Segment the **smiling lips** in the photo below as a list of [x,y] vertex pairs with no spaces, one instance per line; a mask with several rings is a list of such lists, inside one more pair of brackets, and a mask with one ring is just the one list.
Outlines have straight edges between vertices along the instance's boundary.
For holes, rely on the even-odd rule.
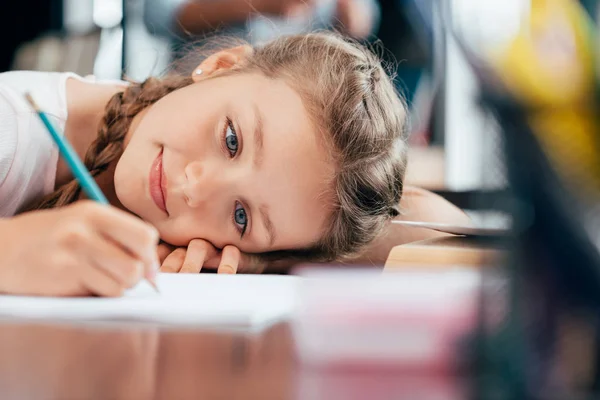
[[159,154],[152,164],[150,172],[149,179],[150,194],[153,200],[159,209],[168,214],[166,207],[166,200],[167,194],[165,188],[166,184],[166,180],[164,175],[163,164],[163,152],[162,148]]

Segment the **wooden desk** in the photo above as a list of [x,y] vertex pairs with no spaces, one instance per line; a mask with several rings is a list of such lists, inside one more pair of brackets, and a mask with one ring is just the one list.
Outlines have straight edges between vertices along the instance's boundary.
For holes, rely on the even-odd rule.
[[287,325],[278,325],[260,335],[245,335],[240,333],[180,330],[160,330],[152,327],[136,328],[130,327],[112,328],[106,327],[31,324],[14,321],[0,323],[0,391],[2,400],[22,399],[69,400],[105,399],[114,400],[184,400],[188,399],[229,400],[366,400],[413,399],[412,394],[419,393],[419,398],[442,398],[448,400],[462,400],[455,378],[435,376],[407,376],[406,371],[374,370],[356,371],[325,370],[299,366],[294,353],[293,337]]
[[391,270],[409,267],[419,266],[430,267],[445,267],[456,265],[471,267],[477,267],[492,263],[500,257],[502,252],[501,247],[497,241],[485,240],[460,236],[446,236],[407,244],[394,247],[391,251],[385,265],[385,270]]
[[[189,399],[230,400],[353,400],[426,399],[461,400],[468,398],[464,393],[464,381],[442,374],[408,375],[406,370],[374,369],[343,371],[302,366],[296,357],[293,336],[288,325],[280,324],[258,335],[198,330],[162,330],[152,326],[143,327],[51,324],[36,324],[13,320],[0,322],[0,399],[5,400],[20,399],[69,400],[105,399],[116,400],[185,400]],[[448,237],[401,246],[391,253],[386,269],[414,265],[478,265],[489,256],[498,256],[498,245],[456,237]],[[577,383],[593,369],[581,361],[595,352],[581,344],[595,340],[595,330],[590,333],[571,321],[564,321],[563,327],[579,329],[561,330],[559,354],[564,363],[567,382]]]
[[[372,369],[344,371],[302,366],[296,357],[293,336],[288,325],[280,324],[258,335],[238,333],[195,330],[164,330],[150,326],[141,327],[50,324],[36,324],[15,320],[0,322],[0,392],[2,400],[20,399],[69,400],[105,399],[116,400],[184,400],[188,399],[231,400],[363,400],[414,399],[415,393],[421,398],[442,398],[446,400],[464,400],[464,383],[453,377],[435,374],[411,376],[402,370]],[[398,266],[451,263],[472,264],[486,256],[487,250],[480,252],[479,245],[457,238],[449,237],[399,246],[392,251],[386,269],[392,269]]]

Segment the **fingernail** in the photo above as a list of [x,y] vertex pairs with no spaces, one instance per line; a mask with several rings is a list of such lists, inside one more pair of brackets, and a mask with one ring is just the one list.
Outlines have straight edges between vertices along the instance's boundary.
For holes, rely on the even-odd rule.
[[222,274],[235,274],[235,271],[233,267],[229,265],[223,265],[220,270],[219,272]]

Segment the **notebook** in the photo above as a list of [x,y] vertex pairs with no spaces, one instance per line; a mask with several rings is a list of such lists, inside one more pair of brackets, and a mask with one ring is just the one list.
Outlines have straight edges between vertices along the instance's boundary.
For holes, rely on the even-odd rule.
[[11,318],[75,322],[96,322],[157,323],[162,325],[182,327],[211,327],[258,330],[287,318],[292,313],[297,289],[301,278],[293,276],[259,275],[176,274],[159,274],[156,280],[161,293],[156,293],[146,282],[142,282],[119,298],[99,298],[91,297],[69,298],[30,297],[18,296],[0,296],[0,318]]

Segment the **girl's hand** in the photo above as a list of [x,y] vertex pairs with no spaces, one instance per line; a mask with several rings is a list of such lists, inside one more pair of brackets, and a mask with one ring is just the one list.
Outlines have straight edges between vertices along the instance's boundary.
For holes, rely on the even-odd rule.
[[30,212],[10,219],[0,220],[0,293],[22,295],[63,296],[97,295],[102,296],[120,296],[126,289],[136,285],[144,276],[152,278],[158,264],[156,253],[158,233],[154,227],[123,211],[89,201],[82,201],[60,209]]
[[245,253],[241,253],[237,247],[229,245],[220,250],[216,248],[208,241],[201,239],[193,239],[186,248],[182,247],[177,248],[167,244],[163,244],[159,245],[159,259],[162,261],[161,272],[175,273],[199,273],[204,267],[213,270],[217,269],[217,273],[234,274],[239,270],[246,272],[260,272],[256,266],[259,262],[255,257]]

